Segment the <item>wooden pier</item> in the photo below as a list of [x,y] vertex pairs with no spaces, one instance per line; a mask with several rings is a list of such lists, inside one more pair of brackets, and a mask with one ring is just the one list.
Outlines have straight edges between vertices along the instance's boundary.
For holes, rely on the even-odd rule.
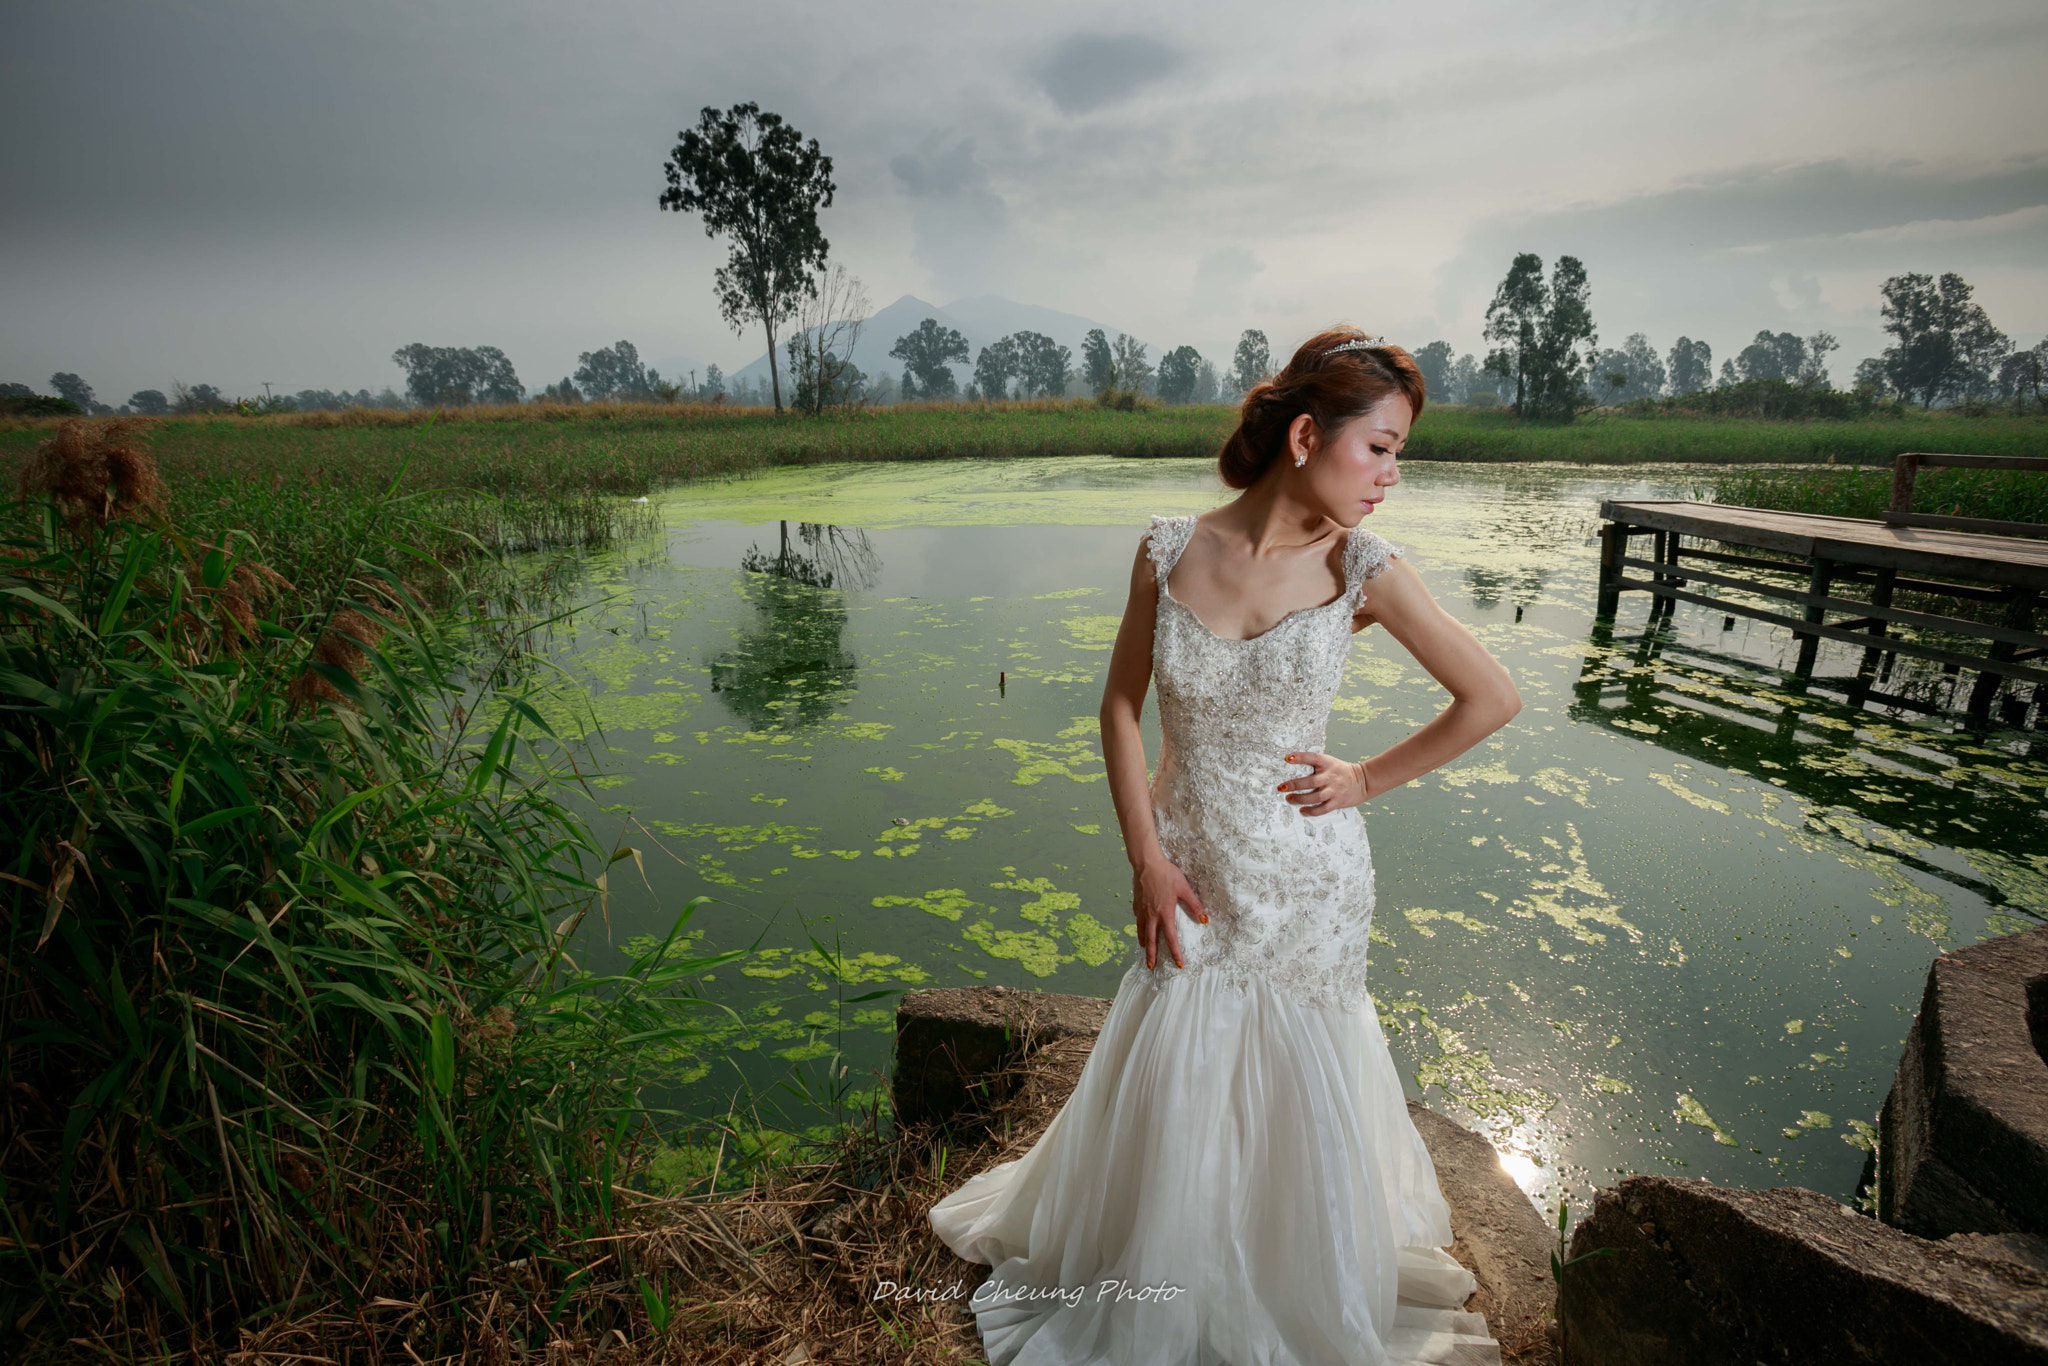
[[[1977,673],[1967,708],[1972,724],[1984,725],[2003,681],[2014,680],[2002,712],[2008,724],[2025,725],[2029,713],[2048,703],[2048,638],[2035,629],[2035,613],[2048,586],[2048,526],[1919,515],[1909,510],[1914,472],[1929,464],[2048,471],[2048,458],[1910,454],[1897,460],[1892,508],[1883,519],[1857,519],[1684,501],[1604,501],[1598,617],[1612,618],[1626,590],[1653,595],[1653,618],[1683,601],[1785,627],[1801,638],[1795,676],[1843,687],[1853,696],[1924,708],[1926,704],[1880,692],[1895,655],[1930,660],[1949,673]],[[2000,625],[1892,606],[1894,595],[1903,592],[1999,605]],[[1815,661],[1822,639],[1864,646],[1859,674],[1849,680],[1813,680]],[[1892,634],[1896,627],[1983,642],[1982,653],[1970,653]],[[1732,599],[1729,591],[1788,604],[1798,615]],[[1688,540],[1793,558],[1766,558],[1684,543]],[[1630,553],[1636,536],[1653,538],[1649,558]],[[1806,578],[1804,590],[1756,575]],[[1867,597],[1841,597],[1845,585],[1866,586]]]

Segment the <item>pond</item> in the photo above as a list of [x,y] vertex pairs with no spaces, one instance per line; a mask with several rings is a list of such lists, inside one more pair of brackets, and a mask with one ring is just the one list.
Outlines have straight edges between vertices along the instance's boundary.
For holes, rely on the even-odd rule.
[[[1687,605],[1646,633],[1647,600],[1632,594],[1609,636],[1592,623],[1599,500],[1691,496],[1694,471],[1415,463],[1368,525],[1405,549],[1433,593],[1513,671],[1525,706],[1511,726],[1443,771],[1377,799],[1364,812],[1379,871],[1372,990],[1409,1093],[1489,1133],[1532,1196],[1583,1195],[1628,1173],[1678,1173],[1746,1186],[1797,1184],[1849,1199],[1932,956],[2048,917],[2044,757],[2034,734],[1959,732],[1953,720],[1859,711],[1792,689],[1790,635]],[[1109,997],[1137,949],[1121,844],[1097,740],[1101,680],[1147,513],[1199,512],[1229,499],[1208,461],[1079,458],[813,466],[679,489],[662,502],[663,536],[583,562],[571,596],[591,605],[556,627],[543,648],[563,672],[543,703],[552,725],[588,736],[601,759],[599,829],[644,850],[645,878],[618,864],[605,923],[585,927],[592,965],[614,965],[705,893],[692,927],[702,951],[760,946],[704,986],[742,1017],[687,1059],[686,1103],[708,1114],[844,1050],[852,1081],[878,1087],[893,1037],[894,996],[840,1005],[867,992],[982,982]],[[1347,757],[1375,753],[1429,718],[1447,697],[1382,630],[1355,639],[1328,744]],[[1147,700],[1147,761],[1159,754],[1155,705]],[[842,963],[835,981],[812,938]]]

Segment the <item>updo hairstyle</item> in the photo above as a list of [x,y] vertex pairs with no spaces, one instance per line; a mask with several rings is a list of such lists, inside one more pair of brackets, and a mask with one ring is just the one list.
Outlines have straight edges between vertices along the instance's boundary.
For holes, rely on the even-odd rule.
[[1229,488],[1246,489],[1258,481],[1286,451],[1288,429],[1297,416],[1308,413],[1327,441],[1344,424],[1362,415],[1393,393],[1407,397],[1414,418],[1420,418],[1427,393],[1424,378],[1409,353],[1393,344],[1333,352],[1334,347],[1366,335],[1356,328],[1340,327],[1324,331],[1304,342],[1278,374],[1253,386],[1242,401],[1239,425],[1222,447],[1218,459],[1221,478]]

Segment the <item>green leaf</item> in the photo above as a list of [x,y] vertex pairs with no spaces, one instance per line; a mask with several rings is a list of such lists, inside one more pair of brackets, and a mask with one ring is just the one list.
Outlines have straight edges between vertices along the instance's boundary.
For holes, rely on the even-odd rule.
[[151,1225],[139,1220],[132,1220],[122,1225],[120,1239],[141,1264],[152,1287],[162,1299],[174,1308],[180,1316],[189,1318],[189,1309],[178,1283],[178,1278],[167,1262],[164,1251]]
[[262,808],[256,805],[244,805],[217,810],[188,823],[178,826],[180,835],[189,836],[255,813]]
[[99,634],[104,636],[113,628],[125,607],[144,560],[145,542],[138,540],[131,543],[122,574],[102,611],[99,624]]
[[44,595],[22,586],[0,587],[0,592],[19,598],[59,617],[81,632],[91,634],[82,622],[68,608]]
[[430,1020],[429,1072],[432,1083],[437,1091],[444,1096],[452,1095],[455,1083],[455,1044],[452,1023],[446,1011],[437,1011]]
[[208,552],[204,559],[202,567],[202,581],[207,589],[218,589],[225,583],[228,573],[228,557],[220,550],[216,549]]

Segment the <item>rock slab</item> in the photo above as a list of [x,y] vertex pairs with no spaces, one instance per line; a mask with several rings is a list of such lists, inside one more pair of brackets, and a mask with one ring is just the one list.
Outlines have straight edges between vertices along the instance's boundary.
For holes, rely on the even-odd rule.
[[991,1110],[1016,1092],[1024,1062],[1054,1040],[1098,1036],[1112,1003],[1101,998],[988,986],[907,990],[898,1005],[895,1071],[892,1077],[892,1102],[897,1124],[938,1123],[962,1135],[986,1129]]
[[1938,1238],[1957,1233],[2048,1235],[2048,978],[2048,926],[1996,938],[1940,955],[1931,965],[1919,1010],[1881,1116],[1877,1189],[1879,1218],[1924,1237]]
[[1545,1343],[1554,1313],[1555,1287],[1548,1262],[1556,1239],[1540,1212],[1500,1163],[1498,1153],[1485,1137],[1414,1101],[1408,1101],[1408,1114],[1428,1148],[1441,1190],[1450,1209],[1455,1242],[1452,1253],[1473,1272],[1481,1288],[1473,1309],[1486,1317],[1490,1332],[1511,1359]]
[[1567,1268],[1558,1308],[1567,1360],[1575,1366],[1723,1366],[1727,1363],[1857,1362],[1892,1366],[2048,1366],[2048,1276],[2008,1244],[1925,1240],[1871,1219],[1817,1192],[1793,1188],[1751,1191],[1638,1175],[1602,1192],[1570,1242],[1574,1259],[1606,1247],[1614,1251]]

